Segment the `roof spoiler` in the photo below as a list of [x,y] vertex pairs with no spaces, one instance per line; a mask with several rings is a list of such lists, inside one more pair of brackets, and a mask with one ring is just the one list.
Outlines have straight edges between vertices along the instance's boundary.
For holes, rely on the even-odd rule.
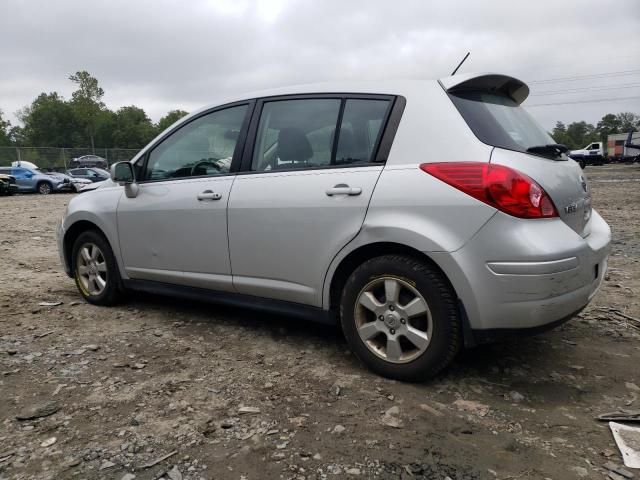
[[467,74],[447,77],[439,80],[440,85],[449,93],[457,93],[467,91],[476,91],[497,92],[507,95],[520,105],[529,95],[529,88],[525,83],[513,77],[499,74],[486,73],[484,74]]

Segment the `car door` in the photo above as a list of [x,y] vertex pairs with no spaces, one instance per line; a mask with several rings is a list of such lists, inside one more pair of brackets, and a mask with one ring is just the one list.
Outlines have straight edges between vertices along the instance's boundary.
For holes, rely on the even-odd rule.
[[241,172],[234,183],[228,209],[230,253],[234,287],[241,293],[319,306],[321,302],[322,286],[327,268],[333,257],[360,231],[372,193],[383,166],[376,155],[382,131],[393,102],[393,97],[381,96],[354,98],[325,96],[269,98],[258,102],[249,135],[252,148],[246,148]]
[[138,182],[138,193],[133,199],[123,195],[117,208],[117,224],[123,261],[127,275],[133,279],[149,280],[221,290],[233,290],[232,285],[228,246],[226,208],[235,174],[231,168],[233,162],[239,162],[248,120],[249,103],[242,103],[211,111],[192,119],[176,129],[149,150],[140,165],[136,164],[137,173],[141,178]]
[[15,177],[17,186],[20,191],[26,192],[35,190],[36,186],[33,178],[34,174],[28,170],[24,168],[12,168],[11,175]]

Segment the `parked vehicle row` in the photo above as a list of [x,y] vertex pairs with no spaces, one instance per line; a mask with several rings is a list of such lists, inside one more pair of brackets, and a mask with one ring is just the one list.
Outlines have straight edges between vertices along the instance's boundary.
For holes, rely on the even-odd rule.
[[[5,195],[16,193],[27,193],[34,192],[46,195],[57,192],[80,192],[84,190],[91,190],[94,183],[103,182],[109,178],[109,172],[98,168],[81,168],[69,170],[65,173],[55,172],[44,172],[31,162],[14,162],[11,167],[0,167],[0,175],[6,177],[0,189],[0,194]],[[11,186],[3,187],[11,180]]]
[[611,229],[592,207],[589,185],[580,168],[520,106],[530,90],[522,81],[501,74],[458,75],[436,81],[317,85],[250,95],[192,113],[154,140],[130,161],[112,165],[112,178],[94,190],[71,199],[58,230],[58,247],[64,268],[88,303],[113,305],[127,288],[246,306],[340,323],[353,352],[377,373],[397,379],[414,380],[432,376],[444,369],[461,348],[516,332],[532,333],[563,323],[587,305],[605,278]]

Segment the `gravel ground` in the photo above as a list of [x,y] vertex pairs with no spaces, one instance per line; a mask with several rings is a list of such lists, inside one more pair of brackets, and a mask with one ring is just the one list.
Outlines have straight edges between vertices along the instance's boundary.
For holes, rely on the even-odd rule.
[[[61,270],[55,245],[54,228],[70,195],[1,197],[0,251],[0,478],[214,479],[317,478],[449,479],[607,479],[606,462],[622,463],[608,427],[593,416],[621,408],[640,409],[640,324],[625,318],[614,310],[639,319],[640,264],[638,192],[640,165],[586,167],[592,183],[594,205],[613,228],[614,241],[609,273],[601,291],[587,309],[563,327],[539,336],[464,351],[442,376],[425,384],[403,384],[378,377],[363,369],[335,329],[248,311],[140,295],[113,309],[84,304],[71,280]],[[52,307],[40,302],[63,302]]]

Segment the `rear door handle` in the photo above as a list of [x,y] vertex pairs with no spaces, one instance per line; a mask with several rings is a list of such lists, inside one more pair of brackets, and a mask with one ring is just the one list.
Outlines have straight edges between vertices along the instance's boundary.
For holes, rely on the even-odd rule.
[[326,190],[326,196],[343,195],[356,196],[362,194],[362,188],[358,187],[351,187],[346,184],[338,184],[333,187]]
[[209,190],[205,190],[197,195],[197,199],[200,201],[207,200],[220,200],[222,196],[218,193],[214,193],[213,191]]

